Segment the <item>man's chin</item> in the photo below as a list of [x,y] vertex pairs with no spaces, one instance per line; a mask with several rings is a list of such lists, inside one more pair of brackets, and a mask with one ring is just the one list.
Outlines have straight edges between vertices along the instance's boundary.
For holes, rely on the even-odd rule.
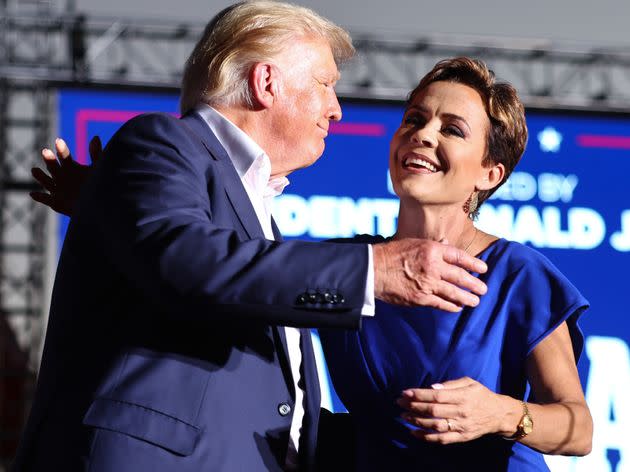
[[306,168],[311,166],[317,162],[322,156],[323,154],[324,149],[322,146],[321,151],[314,153],[307,157],[303,160],[303,164],[301,168]]

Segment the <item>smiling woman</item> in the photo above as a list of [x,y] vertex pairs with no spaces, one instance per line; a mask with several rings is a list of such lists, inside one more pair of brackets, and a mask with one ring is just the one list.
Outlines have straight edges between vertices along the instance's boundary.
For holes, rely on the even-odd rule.
[[[319,330],[334,385],[356,425],[356,469],[363,471],[400,470],[469,470],[527,472],[548,470],[541,453],[583,455],[591,449],[592,423],[575,366],[584,342],[576,321],[589,304],[575,287],[544,257],[532,249],[478,230],[473,224],[480,205],[507,179],[522,156],[527,138],[524,109],[513,87],[498,82],[483,63],[466,57],[439,62],[410,94],[402,122],[391,140],[389,162],[392,185],[400,200],[398,227],[393,239],[413,238],[444,239],[487,262],[488,272],[480,276],[489,289],[477,305],[452,316],[431,308],[403,308],[376,301],[376,317],[363,320],[361,332]],[[384,237],[359,236],[353,240],[380,244]]]

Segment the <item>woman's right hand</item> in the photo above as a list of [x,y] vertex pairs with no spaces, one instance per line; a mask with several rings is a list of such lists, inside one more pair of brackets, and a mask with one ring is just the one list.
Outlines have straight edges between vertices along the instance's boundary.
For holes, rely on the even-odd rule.
[[[72,157],[68,147],[63,139],[57,138],[55,142],[56,155],[51,149],[46,148],[42,149],[42,157],[49,175],[43,169],[36,167],[31,169],[32,176],[41,184],[45,191],[36,191],[29,193],[32,199],[47,206],[60,213],[71,216],[79,196],[81,189],[91,172],[91,165],[83,165],[76,162]],[[93,163],[99,160],[103,152],[100,137],[96,136],[89,143],[89,152]]]

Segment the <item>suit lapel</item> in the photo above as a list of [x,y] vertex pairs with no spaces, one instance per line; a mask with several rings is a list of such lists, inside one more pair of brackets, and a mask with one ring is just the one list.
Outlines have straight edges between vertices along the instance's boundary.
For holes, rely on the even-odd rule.
[[302,384],[305,391],[304,414],[300,439],[300,462],[303,469],[308,470],[312,469],[316,448],[318,420],[319,416],[321,399],[321,393],[315,357],[312,342],[311,334],[309,329],[300,329],[300,345],[302,356],[302,360],[300,372]]
[[[278,351],[278,355],[281,362],[285,362],[289,368],[285,370],[285,376],[291,392],[295,398],[294,382],[290,367],[288,344],[287,344],[285,327],[281,326],[275,326],[273,329],[275,330],[280,341]],[[283,240],[281,233],[272,216],[271,221],[272,230],[274,235],[274,239],[279,242]]]
[[[190,113],[181,119],[196,137],[200,140],[212,157],[218,162],[220,171],[222,175],[227,196],[240,222],[250,238],[264,238],[264,234],[249,198],[235,168],[226,152],[217,139],[209,130],[207,125],[197,113]],[[304,452],[309,451],[306,456],[312,459],[313,442],[316,435],[317,417],[319,410],[320,395],[317,372],[309,329],[301,329],[300,346],[302,353],[301,373],[302,381],[306,383],[304,387],[306,392],[305,417],[305,426],[301,440],[304,445]],[[276,342],[278,358],[289,390],[295,400],[294,380],[292,376],[285,330],[284,326],[272,326],[272,330]],[[282,235],[273,218],[271,223],[275,241],[282,241]]]
[[250,200],[237,172],[228,155],[202,118],[196,113],[189,113],[181,119],[202,143],[209,153],[219,163],[218,167],[221,173],[226,194],[231,205],[237,217],[250,238],[264,238],[264,234]]
[[271,221],[271,225],[275,240],[279,242],[283,241],[283,238],[281,233],[275,222],[274,218],[272,216]]

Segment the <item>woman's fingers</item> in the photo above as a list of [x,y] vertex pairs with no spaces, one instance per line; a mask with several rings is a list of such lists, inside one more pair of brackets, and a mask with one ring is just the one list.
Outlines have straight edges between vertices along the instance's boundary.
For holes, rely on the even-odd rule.
[[427,432],[436,432],[440,433],[455,432],[459,432],[456,421],[454,419],[442,418],[423,418],[413,417],[408,419],[404,418],[408,423],[421,428]]
[[402,393],[398,403],[404,408],[412,405],[416,403],[439,404],[460,404],[466,401],[467,397],[467,393],[466,388],[471,384],[466,380],[461,379],[456,381],[444,382],[441,384],[435,384],[443,387],[406,389]]
[[467,440],[462,434],[458,432],[454,432],[436,433],[428,431],[424,431],[419,429],[410,431],[411,434],[417,438],[431,443],[446,444],[450,444],[454,443],[463,442]]
[[413,388],[404,390],[397,402],[404,411],[400,416],[411,425],[421,428],[418,433],[413,433],[417,438],[430,442],[445,443],[468,441],[489,433],[498,431],[498,420],[501,416],[502,409],[497,395],[475,380],[469,377],[463,377],[434,384],[429,388]]
[[463,377],[438,383],[431,385],[432,389],[436,390],[443,389],[447,389],[462,388],[471,386],[477,383],[473,378],[467,377]]

